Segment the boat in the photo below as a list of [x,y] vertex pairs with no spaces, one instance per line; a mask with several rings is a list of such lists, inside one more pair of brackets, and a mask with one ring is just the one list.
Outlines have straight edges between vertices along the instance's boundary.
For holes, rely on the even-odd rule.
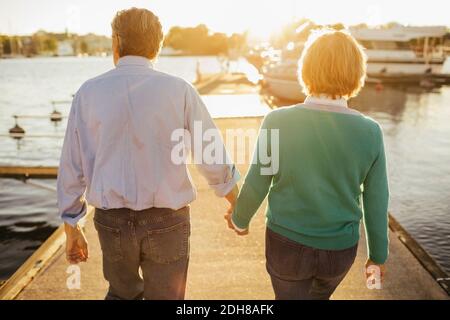
[[303,92],[300,84],[298,81],[298,62],[292,59],[288,59],[268,65],[263,68],[263,73],[264,85],[270,94],[280,99],[295,102],[302,102],[306,97]]
[[398,25],[388,29],[353,28],[348,29],[350,32],[365,49],[368,59],[367,73],[369,79],[379,80],[382,82],[396,82],[400,81],[420,83],[425,79],[432,80],[445,79],[447,75],[443,74],[443,66],[446,60],[445,41],[448,29],[444,26],[426,27],[407,27]]
[[281,55],[275,60],[273,60],[262,67],[263,83],[268,92],[274,96],[282,100],[294,102],[302,102],[306,97],[303,92],[303,90],[298,80],[298,61],[304,46],[304,41],[299,41],[295,42],[289,42],[286,47],[286,48],[281,51]]

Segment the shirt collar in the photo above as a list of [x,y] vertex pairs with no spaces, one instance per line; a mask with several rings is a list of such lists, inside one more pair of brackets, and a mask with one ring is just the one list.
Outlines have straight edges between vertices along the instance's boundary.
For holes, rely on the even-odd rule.
[[343,98],[336,99],[332,99],[326,96],[312,97],[314,96],[308,96],[305,100],[304,104],[301,106],[307,109],[331,112],[345,114],[358,115],[362,114],[355,110],[348,107],[347,100]]
[[324,95],[319,95],[321,96],[309,96],[305,99],[304,104],[324,105],[334,107],[348,108],[347,100],[343,98],[335,99],[331,99],[331,98]]
[[132,65],[133,66],[141,66],[146,67],[153,68],[153,66],[152,62],[148,59],[144,57],[140,56],[133,56],[129,55],[131,56],[125,56],[120,58],[117,64],[117,67],[128,66]]

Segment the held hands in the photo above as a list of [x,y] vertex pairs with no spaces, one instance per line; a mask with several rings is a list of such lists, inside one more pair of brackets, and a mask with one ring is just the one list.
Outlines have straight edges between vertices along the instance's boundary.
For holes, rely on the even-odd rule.
[[236,229],[232,221],[232,216],[239,191],[239,189],[236,185],[230,193],[225,196],[225,198],[229,201],[230,205],[225,215],[224,216],[225,221],[226,220],[227,224],[230,229],[235,231],[237,235],[242,236],[248,235],[249,234],[249,230],[248,229],[244,230],[240,230]]
[[236,229],[231,219],[232,219],[232,216],[234,208],[235,207],[231,206],[230,207],[227,211],[227,212],[224,216],[224,217],[227,222],[228,226],[228,228],[235,231],[237,235],[242,236],[248,235],[249,233],[249,229],[243,230],[244,231]]
[[88,258],[88,243],[85,236],[83,232],[79,226],[73,227],[65,223],[66,241],[66,257],[67,261],[71,264],[77,264],[81,262],[86,262]]

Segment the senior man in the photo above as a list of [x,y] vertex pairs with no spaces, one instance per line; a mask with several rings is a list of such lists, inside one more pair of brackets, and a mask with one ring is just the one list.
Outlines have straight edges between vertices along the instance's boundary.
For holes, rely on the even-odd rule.
[[[84,83],[74,97],[61,156],[58,179],[58,203],[61,216],[64,221],[67,238],[66,252],[69,262],[76,263],[88,260],[88,244],[78,222],[86,214],[87,202],[96,208],[94,219],[102,250],[104,278],[110,283],[106,299],[184,299],[189,258],[189,244],[190,228],[189,205],[195,198],[195,191],[185,162],[173,161],[173,148],[180,143],[172,139],[173,133],[183,129],[188,135],[199,121],[203,130],[217,130],[206,108],[196,90],[182,79],[154,70],[151,61],[156,58],[160,50],[163,37],[162,28],[158,18],[149,10],[133,8],[118,12],[112,23],[114,64],[116,68]],[[236,183],[239,178],[238,172],[228,159],[222,141],[217,145],[224,156],[223,161],[195,161],[199,169],[219,197],[226,197],[232,206],[238,194]],[[187,150],[192,146],[192,151],[196,159],[202,159],[205,144],[193,143],[192,136],[185,141]]]

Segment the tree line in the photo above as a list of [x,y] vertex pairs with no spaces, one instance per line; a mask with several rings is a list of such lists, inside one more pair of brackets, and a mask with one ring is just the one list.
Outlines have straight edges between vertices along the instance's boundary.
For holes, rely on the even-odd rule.
[[224,33],[215,32],[211,32],[206,25],[201,24],[195,27],[187,27],[185,28],[176,26],[171,28],[165,38],[164,45],[182,53],[194,55],[226,55],[232,50],[242,50],[247,44],[246,34],[239,34],[235,33],[229,36]]
[[[27,56],[44,55],[56,55],[61,54],[61,46],[65,47],[65,55],[77,55],[82,54],[93,55],[101,53],[111,54],[111,38],[93,34],[83,35],[71,34],[67,32],[61,33],[52,33],[41,30],[31,35],[23,36],[16,36],[0,35],[0,55],[10,56],[19,55]],[[212,32],[204,25],[184,28],[180,27],[172,27],[165,37],[164,46],[171,48],[180,54],[189,55],[226,55],[232,50],[241,50],[246,47],[246,34],[233,34],[229,36],[224,33],[216,33]]]
[[18,36],[0,35],[0,56],[10,56],[21,55],[26,56],[45,55],[52,56],[60,54],[69,55],[87,54],[91,55],[107,53],[111,53],[111,40],[109,37],[92,34],[83,35],[79,35],[66,32],[62,33],[54,33],[41,30],[31,35]]

